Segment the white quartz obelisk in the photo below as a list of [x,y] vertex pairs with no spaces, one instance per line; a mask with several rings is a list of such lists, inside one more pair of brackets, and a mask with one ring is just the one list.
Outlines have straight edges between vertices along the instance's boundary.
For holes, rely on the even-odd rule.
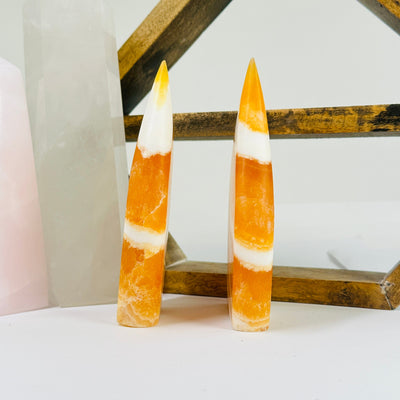
[[42,308],[48,306],[47,278],[42,227],[29,122],[23,79],[19,70],[15,66],[0,58],[0,315]]
[[42,210],[46,251],[49,269],[51,302],[63,306],[95,304],[114,302],[117,298],[123,224],[127,197],[128,174],[116,43],[111,13],[102,0],[28,0],[24,9],[24,25],[27,90],[33,137],[33,143],[38,179],[39,196]]

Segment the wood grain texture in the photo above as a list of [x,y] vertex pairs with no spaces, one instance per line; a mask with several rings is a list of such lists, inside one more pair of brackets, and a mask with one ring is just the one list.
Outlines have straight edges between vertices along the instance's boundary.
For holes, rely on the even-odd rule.
[[360,0],[358,1],[364,5],[397,33],[400,34],[400,0]]
[[164,280],[164,293],[173,293],[193,295],[198,295],[214,297],[227,297],[226,264],[206,262],[187,261],[167,269],[166,268]]
[[273,300],[342,306],[346,306],[379,309],[391,309],[380,283],[384,274],[375,272],[342,270],[307,268],[285,267],[275,267],[273,278],[273,290],[272,294]]
[[385,289],[388,300],[392,308],[395,309],[400,306],[400,262],[386,275],[381,284],[384,289]]
[[155,76],[161,61],[165,59],[170,69],[176,62],[202,33],[215,19],[231,0],[161,0],[121,48],[118,53],[124,113],[128,114],[135,107],[151,88]]
[[[293,267],[274,267],[273,273],[272,300],[277,301],[293,302],[345,306],[384,309],[388,310],[392,308],[382,287],[382,282],[386,274],[375,272]],[[164,292],[219,297],[227,297],[227,265],[223,263],[215,263],[186,261],[166,270]]]
[[[351,137],[400,136],[400,105],[394,104],[390,105],[382,105],[338,107],[272,110],[267,111],[271,139],[284,138],[328,138]],[[206,113],[192,113],[174,114],[174,140],[182,140],[233,139],[237,112],[208,112]],[[139,132],[142,116],[125,116],[126,141],[135,141]]]

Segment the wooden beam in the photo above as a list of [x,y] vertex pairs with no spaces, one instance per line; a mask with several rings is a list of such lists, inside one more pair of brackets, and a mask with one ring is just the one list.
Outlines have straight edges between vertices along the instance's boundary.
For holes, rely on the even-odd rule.
[[[325,269],[292,267],[274,267],[273,272],[272,300],[278,301],[308,303],[381,309],[393,309],[387,297],[385,289],[382,284],[386,274],[377,272]],[[174,293],[222,297],[227,297],[227,265],[222,263],[198,262],[186,261],[180,264],[166,268],[164,289],[164,293]],[[400,279],[400,269],[399,267],[397,279]],[[397,298],[393,294],[392,299]]]
[[161,61],[165,59],[170,68],[175,63],[221,12],[231,0],[161,0],[121,48],[118,53],[124,113],[128,114],[137,105],[150,89],[157,70]]
[[213,297],[227,297],[227,278],[226,280],[227,264],[221,263],[186,261],[180,264],[166,268],[164,282],[164,293],[171,293],[206,296]]
[[[400,104],[382,105],[338,107],[272,110],[267,111],[271,138],[328,138],[353,137],[400,136]],[[174,139],[181,140],[228,139],[232,139],[236,120],[237,112],[209,112],[199,113],[174,114]],[[136,141],[142,119],[142,116],[125,116],[126,141]]]
[[386,275],[381,284],[385,291],[389,302],[392,308],[395,309],[400,305],[400,262]]
[[358,0],[365,6],[396,32],[400,35],[400,2],[397,0]]

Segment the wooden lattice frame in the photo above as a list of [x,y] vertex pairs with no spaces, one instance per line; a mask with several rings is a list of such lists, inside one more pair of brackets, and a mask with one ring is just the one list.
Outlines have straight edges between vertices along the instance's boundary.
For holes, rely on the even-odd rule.
[[[127,115],[136,106],[149,90],[160,62],[165,59],[170,67],[176,62],[208,26],[230,2],[230,0],[161,0],[153,10],[119,50],[119,62],[124,111]],[[400,304],[400,263],[387,273],[363,271],[274,266],[272,300],[384,309],[396,309]],[[400,104],[300,109],[267,111],[271,138],[309,138],[324,137],[328,138],[353,137],[400,136]],[[170,234],[167,249],[164,292],[223,297],[227,296],[227,263],[217,263],[189,261]],[[174,114],[174,138],[178,140],[229,139],[233,137],[236,115],[235,111],[234,112]],[[360,0],[396,31],[400,34],[400,3],[396,0]],[[125,116],[126,141],[136,141],[142,116]]]

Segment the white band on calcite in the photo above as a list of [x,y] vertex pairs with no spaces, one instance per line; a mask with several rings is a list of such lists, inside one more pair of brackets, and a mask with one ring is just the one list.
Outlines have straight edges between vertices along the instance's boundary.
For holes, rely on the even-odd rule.
[[271,162],[271,152],[270,148],[269,135],[265,133],[253,131],[246,124],[242,122],[238,119],[237,121],[235,135],[235,148],[236,154],[246,158],[254,159],[260,162],[260,163],[267,164]]
[[135,247],[144,247],[148,246],[160,248],[165,246],[167,239],[167,232],[159,233],[153,232],[142,227],[136,225],[130,224],[128,220],[125,220],[124,237]]
[[267,318],[257,321],[248,318],[244,315],[234,310],[232,310],[232,315],[233,319],[232,320],[233,328],[240,331],[255,331],[259,330],[257,325],[265,326],[266,325],[268,327],[270,321],[270,317],[268,316]]
[[[150,96],[141,125],[140,132],[137,143],[142,153],[143,157],[149,157],[156,154],[168,154],[172,149],[172,140],[173,124],[171,116],[172,114],[172,110],[169,87],[165,100],[162,105],[157,104],[155,97],[154,89],[150,92]],[[153,134],[157,131],[157,135]]]
[[250,249],[239,244],[235,238],[233,244],[233,250],[234,256],[238,258],[243,266],[248,269],[255,271],[269,271],[272,269],[273,255],[273,250],[266,250],[266,251]]

